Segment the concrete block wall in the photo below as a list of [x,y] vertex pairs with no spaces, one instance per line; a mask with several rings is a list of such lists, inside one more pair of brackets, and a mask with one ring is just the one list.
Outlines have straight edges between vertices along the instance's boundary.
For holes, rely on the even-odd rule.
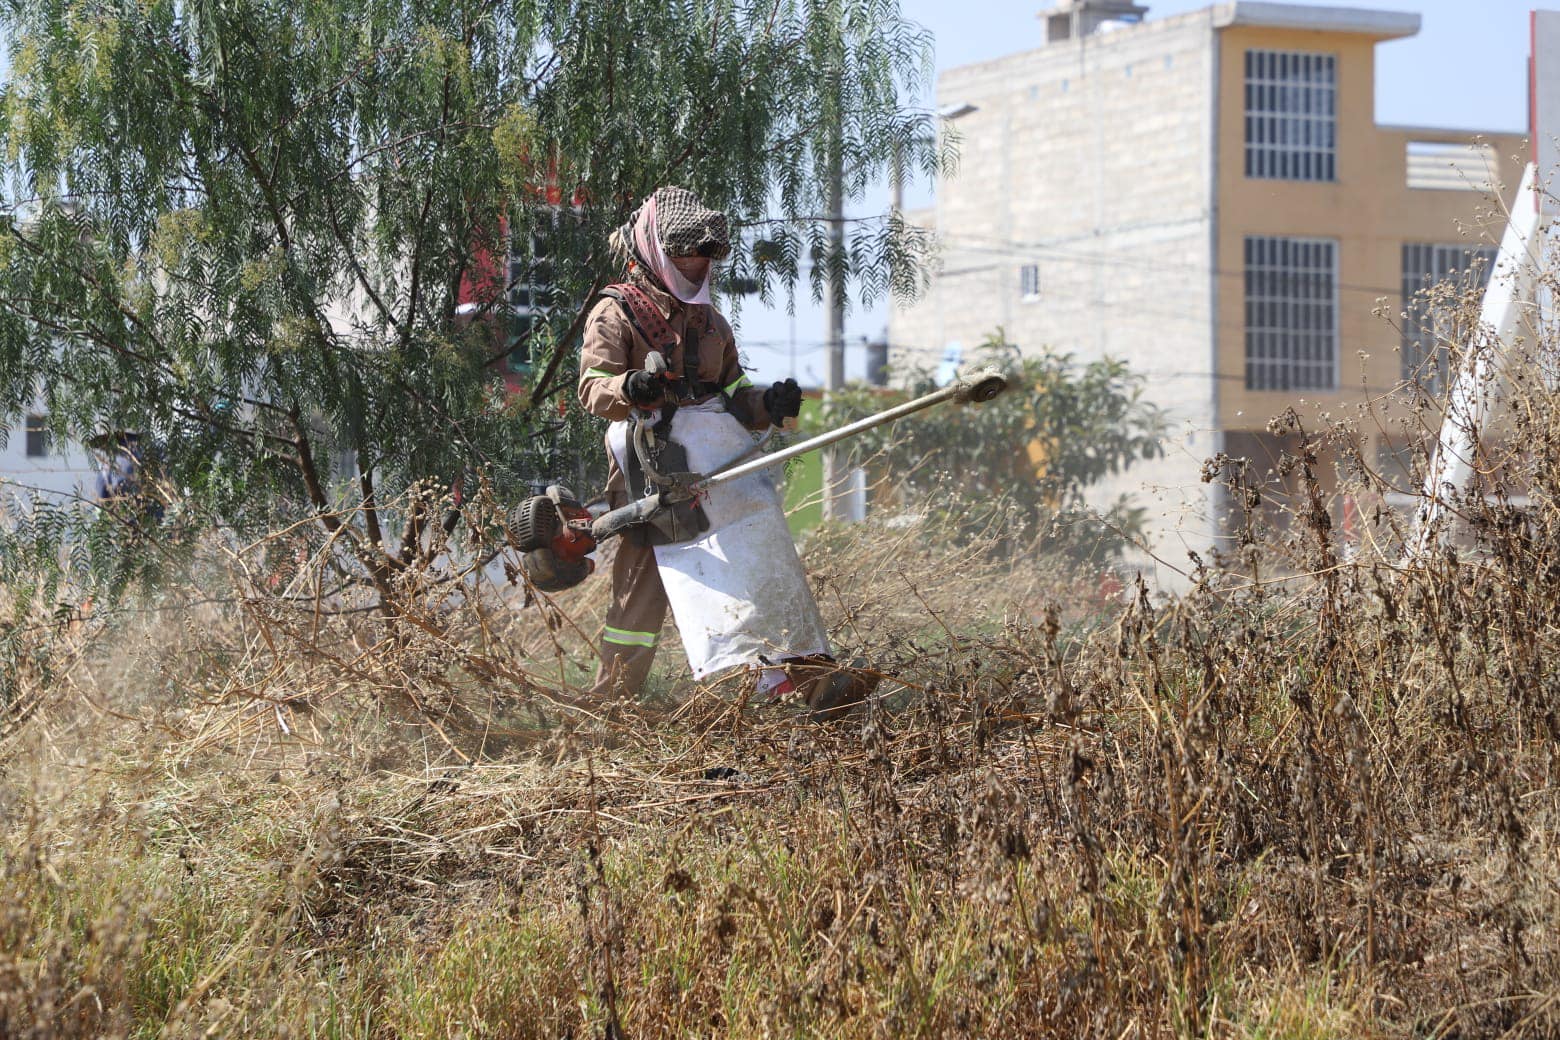
[[[1185,563],[1182,545],[1200,549],[1212,538],[1206,487],[1199,480],[1201,461],[1216,450],[1214,430],[1212,231],[1215,35],[1208,10],[1057,44],[946,72],[938,81],[939,104],[977,106],[952,125],[962,141],[959,171],[938,185],[934,225],[942,244],[942,267],[926,299],[890,314],[890,342],[901,350],[898,360],[933,361],[948,341],[960,341],[967,357],[998,326],[1025,352],[1051,348],[1085,360],[1118,357],[1149,377],[1148,397],[1164,409],[1171,428],[1165,456],[1100,485],[1094,497],[1102,504],[1128,492],[1149,508],[1157,552],[1177,567]],[[1038,265],[1039,298],[1021,299],[1020,268]]]

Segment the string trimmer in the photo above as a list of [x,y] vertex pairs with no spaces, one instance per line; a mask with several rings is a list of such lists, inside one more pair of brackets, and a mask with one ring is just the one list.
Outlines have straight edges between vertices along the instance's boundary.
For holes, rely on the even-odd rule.
[[[736,480],[947,401],[974,405],[991,400],[1008,387],[1004,376],[988,369],[934,392],[774,452],[752,457],[758,446],[708,474],[658,472],[652,462],[650,423],[634,424],[634,447],[645,473],[648,492],[636,502],[595,517],[566,489],[554,484],[545,494],[528,498],[513,515],[511,541],[523,555],[521,567],[531,584],[545,592],[559,591],[579,584],[594,570],[588,557],[597,545],[636,526],[669,524],[676,506],[693,501],[714,486]],[[653,374],[665,368],[661,355],[651,352],[645,368]]]

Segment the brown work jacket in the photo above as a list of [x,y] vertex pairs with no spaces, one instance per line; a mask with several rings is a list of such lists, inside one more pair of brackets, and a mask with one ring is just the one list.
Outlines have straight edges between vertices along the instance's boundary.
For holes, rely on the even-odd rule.
[[[697,344],[697,375],[700,382],[716,389],[693,396],[693,402],[706,400],[721,391],[733,400],[733,414],[748,427],[759,431],[771,424],[763,402],[763,391],[753,385],[742,369],[730,324],[712,307],[686,304],[642,279],[636,283],[649,295],[678,339],[665,359],[670,373],[680,377],[685,373],[684,355],[691,323]],[[631,404],[623,387],[628,373],[642,369],[652,347],[634,326],[623,303],[603,296],[591,308],[584,328],[577,396],[589,413],[613,421],[629,418]],[[626,496],[626,483],[614,460],[610,460],[608,494],[614,499]]]

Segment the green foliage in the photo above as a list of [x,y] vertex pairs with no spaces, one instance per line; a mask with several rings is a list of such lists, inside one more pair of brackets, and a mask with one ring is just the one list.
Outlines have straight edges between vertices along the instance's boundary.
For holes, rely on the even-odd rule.
[[[11,79],[0,96],[0,202],[10,215],[0,233],[0,423],[10,423],[41,394],[57,438],[81,440],[118,429],[137,430],[160,446],[164,485],[189,515],[246,532],[345,507],[353,518],[325,524],[383,588],[394,574],[394,543],[416,539],[419,517],[395,515],[388,505],[413,485],[483,472],[501,488],[540,478],[593,479],[600,437],[571,399],[580,305],[618,274],[604,239],[656,185],[679,182],[732,213],[741,236],[727,275],[756,280],[766,300],[796,284],[807,260],[815,293],[828,269],[841,269],[860,298],[915,290],[922,237],[893,220],[863,221],[839,254],[829,253],[822,222],[824,171],[838,158],[854,198],[894,160],[929,173],[946,161],[929,141],[926,114],[903,106],[929,73],[929,40],[887,0],[704,0],[688,3],[341,0],[40,0],[0,7],[0,32],[10,43]],[[550,284],[547,318],[513,343],[455,312],[480,255],[503,256],[511,242],[536,243],[526,280]],[[529,355],[529,385],[515,398],[503,388],[498,369],[516,350]],[[145,533],[131,525],[114,543],[127,547]]]
[[785,509],[792,534],[797,535],[818,525],[822,520],[821,488],[822,484],[822,457],[820,453],[809,453],[786,464],[783,488]]
[[[999,329],[982,344],[976,366],[998,369],[1008,380],[1008,390],[986,404],[933,409],[875,430],[850,443],[855,464],[880,457],[909,494],[928,504],[953,499],[965,502],[1010,501],[1026,521],[1048,525],[1051,546],[1083,554],[1116,554],[1141,531],[1143,513],[1124,495],[1098,518],[1085,505],[1086,492],[1102,479],[1138,461],[1160,457],[1164,422],[1158,409],[1142,397],[1144,378],[1121,361],[1108,358],[1081,364],[1067,354],[1021,355]],[[808,420],[810,429],[825,430],[936,389],[928,371],[912,373],[906,387],[886,395],[860,387],[831,397]]]

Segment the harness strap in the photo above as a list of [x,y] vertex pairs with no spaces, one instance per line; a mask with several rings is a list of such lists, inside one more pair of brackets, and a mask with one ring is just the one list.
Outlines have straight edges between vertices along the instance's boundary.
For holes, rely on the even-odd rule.
[[653,349],[666,353],[678,343],[678,337],[650,298],[641,288],[630,283],[619,283],[605,288],[601,293],[625,305],[631,322]]
[[[633,283],[619,283],[604,288],[601,294],[618,301],[625,308],[631,324],[653,349],[667,356],[679,342],[679,337],[645,291]],[[707,308],[701,306],[689,315],[682,372],[673,374],[675,395],[687,401],[704,394],[718,393],[723,389],[716,384],[697,379],[699,331],[708,332],[712,327]]]

